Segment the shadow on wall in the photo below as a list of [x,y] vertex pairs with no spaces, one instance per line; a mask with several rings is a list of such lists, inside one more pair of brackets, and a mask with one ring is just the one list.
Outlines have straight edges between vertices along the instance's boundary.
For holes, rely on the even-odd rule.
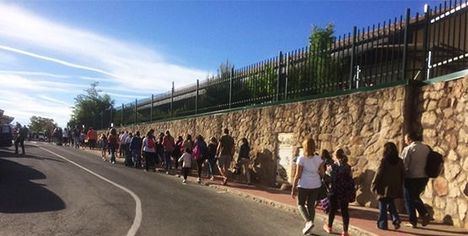
[[372,170],[367,170],[361,174],[357,179],[356,183],[358,187],[357,195],[356,197],[356,201],[359,205],[364,206],[371,207],[375,208],[378,207],[378,202],[376,196],[372,193],[371,188],[372,181],[376,173]]
[[15,155],[4,150],[0,150],[0,187],[1,191],[0,198],[0,213],[24,213],[39,212],[56,211],[65,209],[65,204],[59,196],[47,189],[41,184],[32,182],[31,180],[44,179],[47,178],[43,173],[32,168],[4,158],[13,158]]
[[258,181],[260,184],[268,186],[274,186],[276,177],[276,170],[277,166],[274,157],[273,153],[268,149],[264,149],[260,152],[257,152],[255,156],[252,160],[253,162],[253,169],[254,179]]

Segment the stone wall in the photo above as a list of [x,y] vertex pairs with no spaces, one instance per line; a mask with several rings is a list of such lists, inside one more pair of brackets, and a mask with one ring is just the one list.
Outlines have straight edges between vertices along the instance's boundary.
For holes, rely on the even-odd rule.
[[312,135],[321,149],[335,150],[340,147],[345,149],[349,157],[349,161],[353,168],[353,174],[358,183],[357,204],[372,207],[378,206],[375,197],[370,191],[370,185],[381,158],[384,142],[394,141],[401,150],[404,131],[413,125],[405,125],[409,117],[416,117],[418,126],[422,127],[425,141],[446,156],[445,171],[438,179],[431,180],[424,194],[424,200],[431,206],[436,220],[449,222],[461,227],[468,227],[468,223],[466,215],[467,209],[468,142],[467,95],[468,78],[447,82],[443,82],[419,88],[419,109],[407,108],[410,91],[406,86],[399,86],[372,91],[294,103],[229,112],[171,121],[137,125],[125,128],[146,132],[150,127],[160,132],[168,129],[175,135],[200,134],[207,138],[212,136],[219,137],[223,128],[228,127],[237,141],[246,136],[251,145],[254,162],[255,182],[270,186],[275,185],[277,172],[278,133],[292,133],[298,146],[307,135]]
[[467,182],[468,171],[468,76],[463,79],[447,82],[442,82],[432,85],[423,87],[419,97],[420,105],[421,124],[423,131],[423,137],[424,141],[445,156],[443,173],[437,179],[430,179],[423,197],[424,202],[432,207],[436,219],[462,227],[468,228],[468,219],[467,215],[468,203],[468,180]]

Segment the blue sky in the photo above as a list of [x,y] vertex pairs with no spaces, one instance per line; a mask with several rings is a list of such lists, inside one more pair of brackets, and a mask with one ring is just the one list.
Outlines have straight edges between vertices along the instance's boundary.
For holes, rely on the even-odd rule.
[[406,8],[421,12],[425,3],[436,6],[440,1],[416,1],[0,1],[0,109],[4,109],[6,114],[16,117],[16,121],[27,125],[32,114],[52,118],[63,126],[69,121],[73,99],[94,81],[100,81],[100,88],[114,99],[117,105],[169,90],[173,80],[178,87],[193,83],[198,79],[203,79],[215,72],[220,63],[228,60],[238,68],[277,55],[279,51],[290,51],[307,45],[308,36],[313,25],[324,26],[330,22],[336,24],[336,34],[341,35],[350,32],[353,26],[364,27],[404,14]]

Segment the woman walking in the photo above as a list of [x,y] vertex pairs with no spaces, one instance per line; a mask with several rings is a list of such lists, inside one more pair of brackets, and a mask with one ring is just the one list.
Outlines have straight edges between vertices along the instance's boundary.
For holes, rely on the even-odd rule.
[[342,215],[343,225],[343,232],[340,234],[343,236],[348,236],[349,218],[348,205],[355,200],[355,186],[354,181],[352,177],[351,167],[347,163],[348,158],[346,156],[343,149],[338,149],[335,154],[336,160],[334,164],[332,165],[330,174],[331,178],[331,184],[329,196],[330,204],[330,210],[328,216],[328,224],[323,225],[323,228],[327,233],[331,233],[335,215],[339,207]]
[[397,147],[393,142],[389,142],[384,145],[383,156],[376,174],[372,182],[371,189],[378,197],[379,205],[379,216],[377,222],[377,227],[384,230],[388,230],[387,219],[387,212],[388,210],[392,218],[393,225],[395,229],[399,229],[401,222],[400,218],[395,206],[394,200],[397,198],[403,198],[404,165],[402,159],[399,157]]
[[119,142],[118,144],[118,139],[117,132],[115,128],[113,128],[110,130],[110,134],[108,139],[110,152],[111,159],[111,163],[114,164],[115,164],[115,160],[116,150],[118,148]]
[[250,164],[250,147],[247,139],[246,138],[242,138],[241,142],[242,142],[241,146],[240,146],[238,162],[240,165],[242,169],[242,173],[246,176],[248,185],[251,185],[251,181]]
[[216,154],[218,143],[216,138],[215,137],[211,137],[210,142],[208,145],[208,149],[207,158],[209,168],[210,180],[214,181],[214,172],[216,168]]
[[197,164],[197,170],[198,176],[197,183],[201,183],[201,181],[202,167],[204,162],[207,158],[207,145],[204,139],[201,135],[197,135],[192,154]]
[[145,171],[148,171],[150,167],[154,164],[156,156],[156,143],[154,135],[154,129],[150,129],[147,134],[145,138],[143,139],[142,150],[143,156],[145,160]]
[[107,137],[103,132],[100,137],[101,153],[102,159],[105,161],[107,161],[107,157],[108,141]]
[[308,138],[303,142],[304,156],[300,156],[297,160],[297,167],[292,187],[291,194],[292,198],[295,198],[296,192],[298,196],[298,208],[301,215],[306,222],[302,231],[304,235],[308,234],[314,226],[315,210],[315,205],[321,186],[321,176],[324,172],[324,164],[320,156],[314,154],[316,149],[314,140],[312,138]]

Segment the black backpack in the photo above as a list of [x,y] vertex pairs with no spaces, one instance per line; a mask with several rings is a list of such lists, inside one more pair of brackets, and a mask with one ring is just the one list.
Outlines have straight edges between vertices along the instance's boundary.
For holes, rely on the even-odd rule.
[[435,178],[439,176],[442,170],[443,166],[443,162],[444,162],[442,154],[439,153],[433,150],[429,146],[429,154],[427,155],[427,159],[425,169],[427,176],[431,178]]

